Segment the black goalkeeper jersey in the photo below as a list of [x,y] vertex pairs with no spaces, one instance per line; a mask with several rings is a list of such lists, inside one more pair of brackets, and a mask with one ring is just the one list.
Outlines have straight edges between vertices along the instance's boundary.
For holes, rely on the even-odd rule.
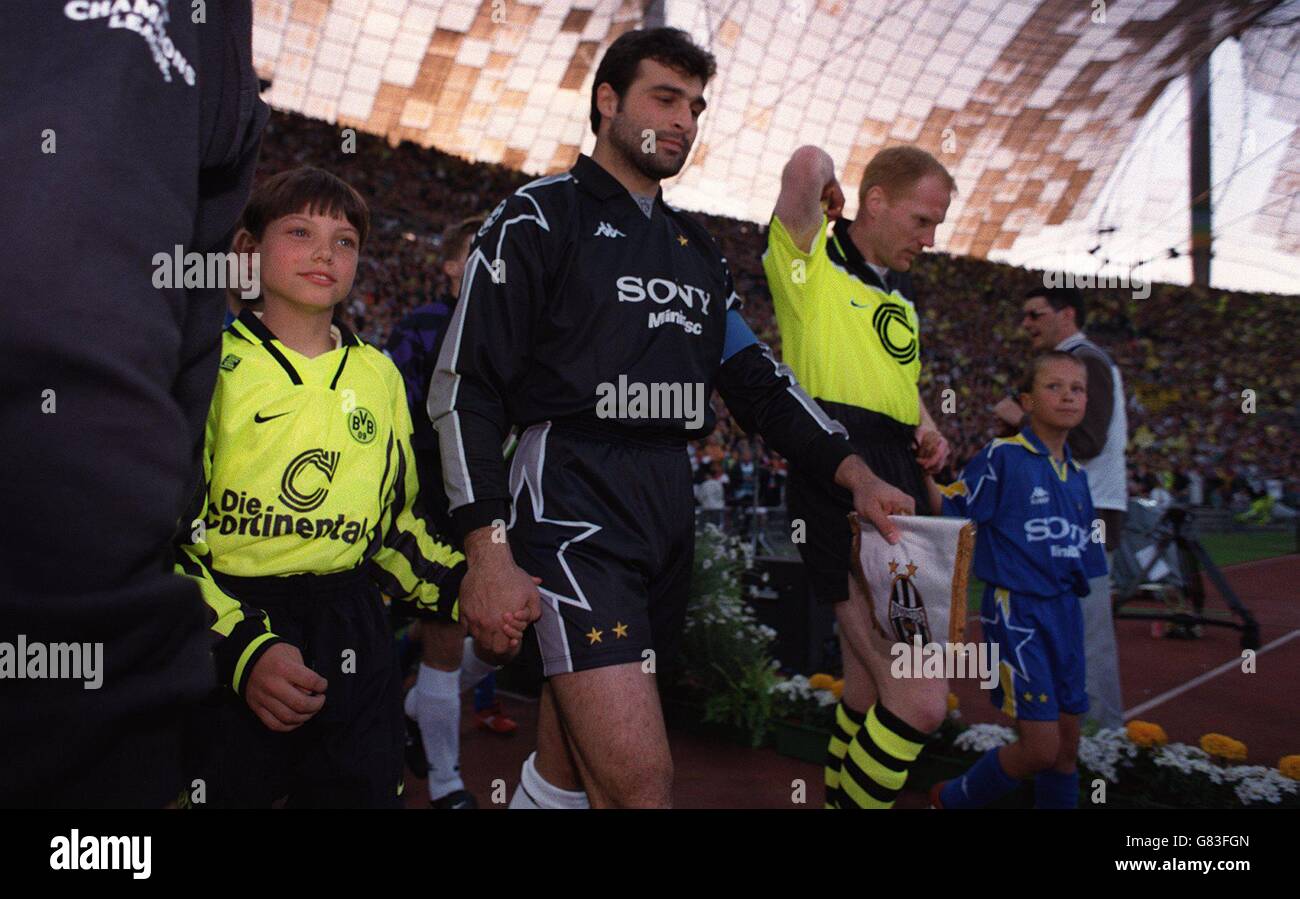
[[[472,242],[461,294],[431,382],[428,412],[439,433],[445,482],[453,515],[461,534],[505,516],[508,494],[500,447],[511,426],[570,419],[588,420],[634,439],[684,442],[709,435],[716,421],[708,400],[715,386],[745,429],[758,429],[783,454],[803,457],[830,475],[849,450],[841,428],[799,389],[792,376],[744,327],[727,262],[703,226],[664,202],[660,190],[648,218],[625,187],[585,154],[569,172],[541,178],[519,189],[494,210]],[[749,337],[742,348],[733,350],[740,332]]]

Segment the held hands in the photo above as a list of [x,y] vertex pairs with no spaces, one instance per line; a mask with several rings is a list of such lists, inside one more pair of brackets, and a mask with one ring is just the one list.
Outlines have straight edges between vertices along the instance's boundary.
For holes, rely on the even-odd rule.
[[917,459],[922,468],[927,475],[933,475],[942,470],[947,461],[950,451],[949,444],[940,432],[935,428],[922,424],[916,428],[915,436],[917,447]]
[[836,472],[835,483],[852,491],[854,510],[861,516],[871,522],[890,544],[896,544],[899,540],[897,528],[889,519],[889,514],[915,515],[915,502],[911,497],[877,477],[858,455],[850,455],[843,460]]
[[249,707],[265,726],[274,732],[287,733],[304,724],[322,708],[325,701],[326,679],[304,665],[299,649],[288,643],[277,643],[266,650],[253,666],[245,692],[245,700]]
[[540,598],[537,588],[542,580],[529,575],[515,564],[507,543],[492,543],[490,529],[486,527],[470,533],[465,540],[468,570],[460,588],[460,614],[470,633],[486,650],[495,656],[513,657],[517,653],[526,627],[540,617]]

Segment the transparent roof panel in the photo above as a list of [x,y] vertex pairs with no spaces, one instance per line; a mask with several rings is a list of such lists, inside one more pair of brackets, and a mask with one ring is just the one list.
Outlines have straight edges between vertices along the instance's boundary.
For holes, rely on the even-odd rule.
[[[1135,140],[1150,136],[1149,115],[1161,97],[1184,88],[1187,63],[1239,34],[1241,102],[1252,114],[1226,142],[1237,164],[1261,157],[1225,187],[1264,184],[1231,225],[1278,255],[1300,255],[1300,47],[1297,36],[1300,1],[1174,0],[1099,4],[1020,0],[665,0],[665,18],[710,48],[719,62],[691,164],[665,190],[671,203],[763,222],[775,204],[781,161],[803,143],[821,144],[831,152],[845,186],[855,187],[866,161],[883,146],[912,142],[934,153],[957,177],[959,189],[940,234],[942,251],[1018,261],[1030,243],[1042,257],[1044,234],[1089,247],[1103,206],[1114,214],[1115,179],[1132,172]],[[254,59],[272,105],[375,133],[541,174],[566,167],[594,141],[586,122],[595,63],[619,33],[644,25],[642,0],[254,0]],[[1161,212],[1187,231],[1185,145],[1170,206]],[[1160,140],[1186,143],[1186,94],[1168,109],[1183,114],[1182,131],[1167,128]],[[1141,221],[1151,213],[1128,202],[1125,213]],[[856,190],[846,189],[848,216],[856,213]],[[1224,134],[1216,118],[1215,153]]]

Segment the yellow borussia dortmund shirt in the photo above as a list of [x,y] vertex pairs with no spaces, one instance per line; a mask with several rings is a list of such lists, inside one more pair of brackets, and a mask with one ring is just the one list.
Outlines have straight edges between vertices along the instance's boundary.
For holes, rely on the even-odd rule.
[[223,332],[220,369],[207,421],[204,452],[205,506],[200,525],[196,514],[178,569],[197,578],[216,619],[212,629],[236,643],[231,683],[238,689],[243,667],[258,645],[273,637],[273,621],[222,592],[210,571],[244,578],[336,573],[364,566],[386,595],[434,611],[445,588],[453,602],[464,569],[462,556],[427,532],[423,519],[413,512],[419,487],[410,442],[412,426],[402,378],[391,360],[338,325],[337,349],[310,359],[285,346],[247,309]]
[[896,291],[888,294],[865,281],[858,273],[867,265],[845,233],[832,233],[825,216],[808,254],[799,249],[777,216],[772,216],[763,263],[782,338],[782,357],[806,391],[818,400],[860,408],[883,414],[909,426],[919,424],[919,321],[913,304]]

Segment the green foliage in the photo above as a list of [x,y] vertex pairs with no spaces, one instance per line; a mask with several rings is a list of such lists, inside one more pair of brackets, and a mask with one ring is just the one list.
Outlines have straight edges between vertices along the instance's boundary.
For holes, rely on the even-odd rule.
[[711,525],[697,533],[694,564],[682,651],[682,673],[680,685],[703,701],[705,722],[724,724],[743,731],[752,746],[763,744],[775,712],[772,686],[777,682],[776,665],[769,652],[776,632],[760,623],[742,598],[741,575],[753,565],[745,546]]

